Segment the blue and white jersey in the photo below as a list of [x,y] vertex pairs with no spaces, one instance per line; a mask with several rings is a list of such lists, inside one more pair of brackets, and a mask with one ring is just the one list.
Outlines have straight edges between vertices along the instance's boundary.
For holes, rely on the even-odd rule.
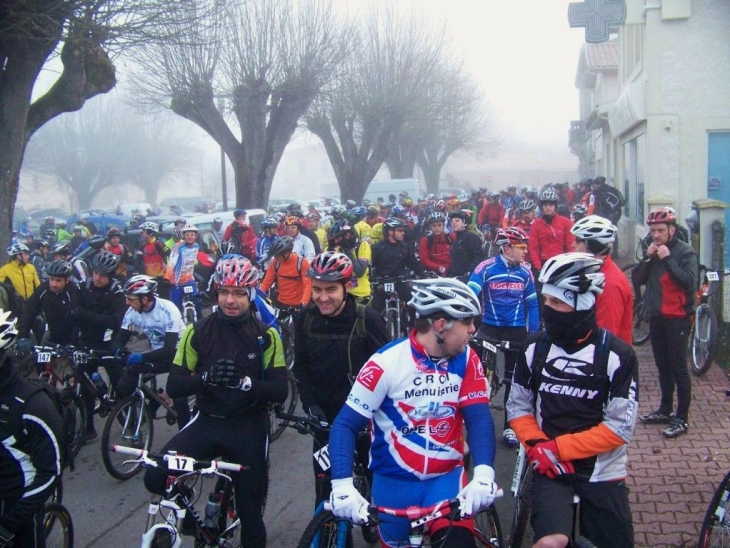
[[468,285],[481,299],[483,314],[482,319],[483,323],[493,326],[502,327],[527,327],[528,332],[536,332],[539,328],[539,316],[537,296],[532,274],[527,264],[509,266],[506,260],[501,254],[478,264],[469,280]]
[[180,311],[175,304],[168,300],[156,298],[154,307],[148,312],[141,313],[134,310],[130,307],[127,311],[122,321],[121,328],[130,331],[141,331],[147,336],[152,350],[156,350],[164,346],[164,342],[165,334],[169,332],[177,332],[179,337],[185,327]]

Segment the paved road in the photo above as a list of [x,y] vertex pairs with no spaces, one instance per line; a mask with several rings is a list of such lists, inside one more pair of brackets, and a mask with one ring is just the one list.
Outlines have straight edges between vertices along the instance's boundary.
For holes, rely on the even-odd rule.
[[[75,527],[76,547],[129,547],[138,545],[146,522],[146,509],[150,498],[143,485],[142,474],[125,482],[119,482],[107,474],[100,460],[100,437],[82,448],[76,463],[76,471],[64,475],[65,488],[64,503],[71,511]],[[311,440],[289,429],[271,447],[271,471],[270,492],[265,518],[270,546],[295,547],[299,538],[310,518],[314,487],[310,461]],[[498,480],[508,493],[514,462],[514,451],[508,450],[500,443],[498,447]],[[177,427],[169,427],[163,419],[155,422],[154,448],[159,449],[174,433]],[[505,529],[511,524],[511,496],[507,495],[497,505]],[[499,434],[502,427],[501,411],[493,411]],[[356,534],[356,548],[369,546]],[[202,502],[212,486],[212,480],[208,480],[208,486],[203,488]],[[102,432],[103,422],[98,417],[95,424],[98,432]],[[502,403],[499,395],[495,403]]]

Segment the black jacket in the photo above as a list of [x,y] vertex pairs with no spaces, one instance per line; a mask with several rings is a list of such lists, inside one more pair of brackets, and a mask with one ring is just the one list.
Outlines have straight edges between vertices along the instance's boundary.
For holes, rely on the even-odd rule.
[[386,239],[372,246],[372,258],[371,265],[373,278],[392,278],[402,276],[408,276],[410,269],[419,274],[421,274],[423,269],[416,259],[414,254],[410,247],[404,242],[399,242],[393,243]]
[[103,288],[97,288],[90,278],[79,292],[78,307],[76,311],[76,319],[80,332],[80,338],[82,345],[95,349],[106,349],[111,347],[111,342],[118,332],[127,309],[126,301],[119,282],[115,279],[107,286]]
[[43,312],[45,316],[49,332],[49,342],[64,345],[76,342],[78,332],[75,322],[72,317],[72,310],[78,306],[78,287],[69,279],[65,289],[58,293],[53,293],[50,289],[49,282],[44,282],[37,288],[26,302],[21,321],[18,327],[19,339],[28,337],[35,318]]
[[452,261],[450,272],[450,276],[465,276],[470,274],[474,269],[484,258],[481,241],[477,235],[465,229],[456,233],[456,238],[451,245],[450,254]]

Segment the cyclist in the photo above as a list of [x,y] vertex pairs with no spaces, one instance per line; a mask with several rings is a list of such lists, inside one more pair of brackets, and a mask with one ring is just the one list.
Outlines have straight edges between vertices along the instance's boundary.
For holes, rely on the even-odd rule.
[[179,242],[183,240],[183,229],[187,223],[187,219],[180,217],[175,219],[173,223],[173,228],[172,235],[169,239],[164,242],[167,247],[171,250],[174,245]]
[[[121,257],[103,249],[92,260],[92,275],[79,291],[77,307],[71,310],[71,317],[78,327],[80,343],[84,348],[111,351],[111,342],[118,332],[127,308],[121,286],[115,275]],[[82,396],[86,408],[87,416],[85,440],[89,441],[97,437],[93,422],[94,396],[86,391],[82,387]],[[93,363],[87,366],[87,372],[91,374],[97,371],[97,366]]]
[[50,250],[49,253],[52,257],[54,261],[66,261],[72,266],[72,276],[75,283],[80,286],[84,285],[87,279],[90,277],[91,273],[86,262],[79,258],[73,257],[70,241],[58,241]]
[[[479,264],[471,275],[468,284],[481,298],[483,314],[477,337],[511,342],[521,344],[529,333],[539,331],[539,315],[537,298],[534,282],[529,265],[524,262],[529,238],[521,229],[514,227],[497,230],[495,245],[499,247],[500,254]],[[504,364],[505,402],[509,396],[512,376],[517,360],[517,352],[507,350],[504,354]],[[514,431],[509,426],[505,409],[503,440],[507,446],[514,447],[519,444]]]
[[79,225],[75,225],[72,229],[73,236],[70,238],[71,250],[73,251],[77,250],[88,238],[86,230],[83,226]]
[[320,250],[326,250],[327,246],[327,232],[321,224],[321,216],[318,212],[314,211],[305,216],[309,223],[309,228],[313,233],[317,239]]
[[365,303],[369,302],[371,295],[371,286],[369,278],[369,269],[372,253],[370,243],[366,241],[361,242],[355,227],[350,226],[346,219],[333,224],[330,228],[328,238],[328,251],[338,251],[344,254],[350,259],[353,269],[353,274],[349,291],[357,301]]
[[[349,284],[354,274],[352,261],[344,254],[333,251],[328,251],[316,256],[307,272],[312,284],[313,303],[295,317],[295,357],[293,371],[297,381],[302,406],[312,418],[331,425],[345,403],[353,380],[369,357],[389,341],[383,318],[371,308],[356,304],[356,300],[349,292]],[[318,432],[314,445],[315,451],[328,443],[328,432]],[[369,439],[363,439],[357,454],[363,459],[366,469]],[[325,472],[313,458],[314,476]],[[315,503],[330,498],[328,488]]]
[[292,252],[294,244],[292,237],[284,236],[275,241],[269,248],[269,253],[273,258],[270,263],[260,287],[263,292],[268,293],[275,282],[277,287],[277,302],[281,305],[297,308],[302,307],[309,303],[311,295],[311,283],[306,274],[310,262],[304,257]]
[[533,223],[535,218],[535,204],[532,199],[526,198],[518,206],[519,215],[511,221],[510,226],[519,228],[529,235]]
[[251,259],[255,259],[256,236],[246,220],[247,213],[244,209],[240,208],[233,211],[234,216],[234,220],[225,230],[222,241],[229,241],[233,242],[235,251]]
[[450,270],[451,264],[450,250],[452,243],[452,239],[450,235],[445,233],[445,227],[446,217],[444,213],[438,212],[433,212],[428,216],[427,221],[429,230],[428,234],[422,237],[419,244],[419,255],[425,269],[441,276],[446,276]]
[[30,262],[30,254],[27,246],[20,243],[16,243],[11,245],[7,252],[9,258],[9,262],[0,268],[0,280],[11,283],[18,295],[25,301],[32,295],[36,288],[41,284],[35,267]]
[[[361,505],[369,503],[355,489],[351,475],[356,435],[370,420],[373,428],[370,467],[373,473],[372,497],[375,504],[393,507],[426,506],[458,495],[464,499],[461,508],[462,516],[474,515],[480,508],[492,504],[497,491],[493,466],[495,452],[494,429],[489,409],[488,391],[479,359],[466,343],[475,332],[474,321],[482,314],[476,294],[463,283],[454,278],[413,281],[414,289],[409,305],[416,311],[416,328],[407,339],[392,343],[373,355],[360,371],[344,407],[337,417],[330,436],[330,456],[332,464],[332,511],[337,516],[359,522]],[[431,527],[431,541],[435,546],[447,534],[449,547],[474,546],[471,520],[452,522],[438,520]],[[408,520],[390,519],[379,527],[383,546],[402,546],[410,529]],[[474,467],[473,480],[467,484],[463,460],[463,422],[471,432],[481,432],[469,440]]]
[[597,304],[596,313],[598,326],[610,331],[630,345],[632,344],[633,320],[633,293],[627,278],[621,270],[612,260],[611,253],[618,229],[606,218],[596,215],[591,215],[581,219],[574,224],[570,231],[575,236],[574,251],[590,253],[603,262],[600,271],[604,274],[605,280],[603,291],[597,298]]
[[484,254],[482,250],[482,242],[479,236],[473,232],[469,230],[470,216],[466,211],[457,211],[450,213],[449,218],[451,230],[455,234],[450,251],[451,264],[450,275],[462,279],[467,280],[474,269],[484,258]]
[[[122,320],[121,327],[112,343],[112,348],[118,355],[132,337],[134,331],[140,331],[146,335],[151,349],[143,353],[133,352],[128,355],[125,362],[126,367],[122,367],[121,361],[110,360],[108,371],[110,378],[117,388],[118,397],[122,398],[131,394],[137,385],[139,370],[143,363],[148,364],[148,372],[156,374],[168,372],[178,344],[179,337],[184,327],[181,313],[173,303],[156,295],[157,281],[149,276],[139,274],[129,278],[122,289],[128,308]],[[190,418],[190,410],[188,406],[187,398],[172,399],[180,428],[186,425]],[[158,403],[152,400],[149,405],[153,417],[157,410]]]
[[272,216],[268,216],[262,220],[261,225],[263,232],[257,239],[256,244],[256,255],[259,259],[261,267],[266,270],[271,260],[269,249],[272,243],[279,237],[277,233],[279,222]]
[[107,242],[103,248],[108,251],[120,257],[120,258],[115,275],[120,281],[125,281],[127,277],[127,266],[134,266],[134,256],[130,249],[124,244],[121,243],[121,232],[117,227],[112,227],[107,230]]
[[580,200],[579,205],[586,207],[586,215],[591,215],[595,213],[596,209],[595,196],[591,190],[592,179],[588,178],[584,178],[578,182],[578,186],[580,194]]
[[[215,312],[185,329],[170,372],[167,389],[170,396],[186,399],[195,394],[198,412],[189,424],[166,444],[161,452],[176,451],[197,459],[211,459],[222,457],[227,461],[246,464],[248,471],[233,474],[236,509],[241,522],[241,546],[251,548],[265,548],[267,532],[262,518],[268,483],[268,417],[266,406],[268,402],[283,403],[287,396],[287,375],[281,339],[274,328],[267,328],[255,319],[250,310],[251,296],[258,279],[257,272],[248,259],[238,255],[223,258],[216,267],[213,277],[218,306]],[[144,480],[147,490],[159,494],[164,494],[167,475],[165,470],[147,469]]]
[[310,262],[316,254],[315,246],[312,240],[300,232],[302,222],[299,216],[294,215],[290,215],[285,218],[286,234],[287,236],[292,239],[293,250],[296,255],[304,257]]
[[632,347],[597,326],[595,301],[604,284],[604,275],[600,273],[601,261],[588,254],[575,252],[558,255],[546,261],[539,276],[545,300],[543,320],[546,331],[528,336],[519,357],[507,406],[511,426],[526,449],[528,461],[533,470],[531,522],[537,547],[567,546],[572,533],[574,520],[573,499],[575,494],[580,496],[580,530],[582,535],[597,546],[633,547],[633,529],[626,482],[627,445],[631,440],[637,413],[638,363]]
[[215,217],[213,221],[212,227],[214,231],[218,237],[219,241],[222,241],[224,232],[223,225],[223,221],[221,217]]
[[20,426],[22,433],[14,431],[9,412],[31,389],[14,368],[8,355],[16,338],[15,321],[8,312],[0,310],[0,407],[2,414],[0,425],[0,506],[0,546],[33,547],[45,547],[44,504],[51,494],[56,480],[61,474],[61,454],[59,449],[63,434],[63,428],[61,418],[51,399],[44,393],[35,393],[23,403]]
[[580,204],[574,206],[571,214],[571,218],[574,223],[585,217],[587,214],[587,207]]
[[66,230],[67,225],[67,221],[60,219],[56,224],[57,228],[55,238],[57,242],[68,241],[72,238],[72,234]]
[[198,260],[199,246],[197,242],[198,228],[192,224],[186,224],[181,230],[183,240],[175,243],[170,252],[169,260],[165,269],[164,277],[170,284],[170,300],[177,306],[181,313],[183,312],[183,298],[185,294],[191,295],[194,301],[197,317],[202,319],[202,307],[197,284],[194,274],[194,270]]
[[152,277],[158,277],[163,275],[170,250],[162,241],[157,238],[159,232],[159,228],[157,224],[152,222],[145,222],[140,225],[142,241],[136,252],[136,271]]
[[35,268],[40,281],[42,282],[47,280],[47,275],[45,271],[46,263],[46,258],[50,247],[48,241],[41,239],[35,240],[35,249],[30,254],[30,262]]
[[574,238],[570,231],[571,223],[569,219],[556,213],[558,197],[552,188],[548,188],[540,194],[539,205],[542,216],[536,219],[531,226],[529,245],[529,254],[532,267],[534,272],[539,272],[545,262],[556,255],[572,251]]
[[[651,345],[660,380],[661,400],[657,410],[641,417],[642,422],[656,424],[669,424],[662,432],[665,437],[674,438],[687,432],[689,410],[691,399],[691,383],[687,367],[687,351],[691,317],[694,312],[694,295],[698,282],[698,267],[697,256],[692,246],[677,238],[676,217],[672,209],[666,208],[650,212],[646,222],[650,229],[652,240],[646,251],[649,260],[640,262],[633,272],[634,284],[645,285],[644,308],[649,317]],[[677,406],[676,415],[672,415],[675,386],[677,394]]]

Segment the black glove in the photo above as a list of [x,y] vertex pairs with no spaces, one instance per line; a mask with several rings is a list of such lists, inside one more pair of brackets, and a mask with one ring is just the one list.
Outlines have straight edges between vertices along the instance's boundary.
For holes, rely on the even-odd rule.
[[308,414],[308,418],[309,418],[320,423],[320,425],[324,426],[329,424],[328,419],[325,413],[321,407],[315,404],[309,407]]
[[14,539],[15,535],[8,530],[2,525],[0,523],[0,548],[11,548],[14,544]]
[[242,366],[235,364],[231,359],[221,359],[214,363],[204,375],[203,382],[210,385],[219,385],[233,387],[239,387],[243,374]]

